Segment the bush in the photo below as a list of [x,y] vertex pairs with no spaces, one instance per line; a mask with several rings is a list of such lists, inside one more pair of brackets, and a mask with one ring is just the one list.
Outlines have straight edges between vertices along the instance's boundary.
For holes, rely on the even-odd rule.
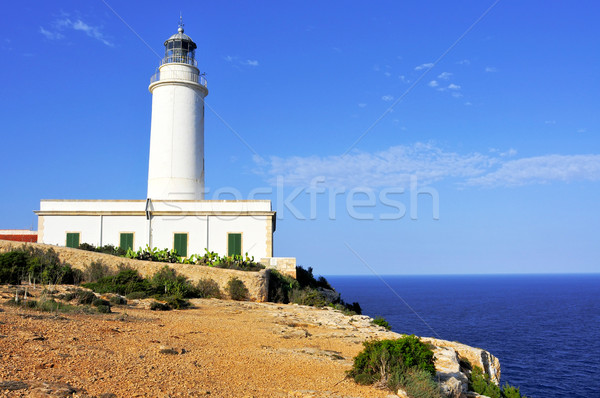
[[194,289],[185,276],[178,275],[176,271],[168,266],[165,266],[155,273],[150,281],[154,294],[174,295],[182,297],[190,297],[195,296]]
[[324,295],[317,290],[307,287],[301,290],[297,289],[292,290],[291,294],[290,301],[296,304],[312,306],[317,307],[321,307],[325,306],[329,304],[329,302]]
[[172,309],[168,304],[154,301],[155,302],[152,302],[150,306],[150,310],[157,311],[168,311]]
[[114,305],[125,305],[127,304],[127,300],[123,297],[118,295],[114,295],[109,298],[109,302]]
[[106,300],[99,298],[97,298],[92,301],[92,305],[96,307],[103,306],[109,306],[110,308],[110,302]]
[[414,398],[442,398],[444,397],[439,386],[432,378],[429,372],[419,369],[409,369],[395,385],[394,391],[397,391],[397,388],[401,388],[406,391],[409,397]]
[[84,269],[83,274],[83,280],[86,282],[96,282],[101,279],[108,276],[113,276],[114,274],[107,265],[103,264],[102,261],[94,261]]
[[90,291],[84,290],[78,290],[78,291],[74,293],[76,299],[79,304],[93,304],[93,302],[97,299],[94,293]]
[[23,248],[0,254],[0,283],[19,284],[24,280],[49,284],[58,284],[62,283],[69,284],[78,283],[81,279],[81,271],[73,269],[70,265],[61,263],[57,253],[52,249],[43,249],[38,247],[28,246],[23,247]]
[[189,301],[184,299],[179,296],[170,296],[162,298],[167,302],[168,306],[173,309],[184,309],[190,307],[191,305]]
[[100,293],[116,293],[122,295],[127,295],[133,292],[147,292],[152,291],[151,287],[148,281],[141,277],[139,273],[135,270],[126,268],[119,271],[116,275],[103,277],[96,282],[82,284],[83,286]]
[[199,298],[221,298],[222,296],[219,286],[213,279],[206,278],[198,281],[195,287],[196,293]]
[[108,305],[99,305],[95,307],[99,313],[111,313],[111,307]]
[[249,292],[243,281],[236,277],[233,277],[228,281],[227,286],[227,291],[231,299],[240,301],[247,300],[249,295]]
[[507,382],[502,389],[491,381],[490,376],[484,372],[480,367],[474,366],[469,377],[469,389],[479,394],[487,396],[491,398],[528,398],[520,394],[520,388],[511,386]]
[[313,268],[311,267],[305,269],[301,266],[296,266],[296,279],[302,288],[306,287],[315,288],[333,289],[326,279],[321,276],[316,280],[313,274]]
[[287,304],[291,301],[291,296],[294,289],[298,290],[301,287],[298,281],[290,276],[281,274],[279,271],[273,269],[269,271],[268,296],[268,302],[275,302]]
[[381,326],[388,330],[391,330],[391,325],[382,317],[378,316],[374,318],[371,323],[375,325]]
[[364,349],[354,359],[353,369],[348,372],[348,376],[353,378],[359,384],[376,384],[384,385],[394,391],[400,386],[407,387],[411,384],[424,384],[416,381],[423,379],[421,373],[425,373],[431,379],[435,374],[433,352],[416,337],[411,335],[395,340],[368,341],[363,343]]

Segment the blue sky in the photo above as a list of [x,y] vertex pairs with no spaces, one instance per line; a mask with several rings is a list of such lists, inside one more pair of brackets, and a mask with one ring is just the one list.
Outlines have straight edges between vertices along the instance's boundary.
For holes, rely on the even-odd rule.
[[600,181],[599,94],[600,5],[593,1],[381,2],[206,2],[182,1],[172,6],[157,2],[99,1],[9,2],[0,17],[0,44],[2,48],[2,143],[0,150],[4,173],[0,203],[0,228],[36,228],[35,214],[40,199],[145,199],[152,99],[147,87],[164,51],[163,41],[175,32],[182,11],[187,32],[198,45],[197,58],[209,84],[205,129],[207,198],[270,198],[278,214],[274,254],[293,257],[323,274],[390,274],[599,272]]

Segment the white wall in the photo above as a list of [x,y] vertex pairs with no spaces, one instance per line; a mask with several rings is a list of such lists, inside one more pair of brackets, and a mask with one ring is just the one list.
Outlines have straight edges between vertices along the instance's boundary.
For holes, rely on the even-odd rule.
[[41,210],[37,212],[40,217],[39,243],[66,246],[66,232],[80,232],[80,243],[89,243],[97,246],[111,244],[116,246],[120,245],[120,233],[134,233],[134,248],[145,247],[149,242],[149,228],[151,224],[151,246],[161,249],[166,248],[172,249],[174,233],[188,233],[188,254],[203,254],[206,248],[221,255],[227,255],[228,233],[242,233],[242,252],[254,256],[257,261],[263,258],[272,256],[272,237],[268,235],[275,212],[271,211],[270,201],[205,201],[153,202],[153,214],[149,222],[144,211],[146,201],[42,201]]

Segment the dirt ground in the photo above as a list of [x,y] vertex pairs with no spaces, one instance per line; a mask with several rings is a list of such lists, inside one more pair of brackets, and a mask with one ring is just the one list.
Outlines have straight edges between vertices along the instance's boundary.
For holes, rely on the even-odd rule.
[[144,308],[143,302],[113,307],[111,314],[87,313],[49,313],[9,306],[4,303],[12,294],[5,285],[0,296],[0,397],[54,396],[123,397],[188,397],[201,396],[224,397],[387,397],[391,392],[357,385],[345,377],[345,371],[351,368],[353,358],[362,348],[362,341],[377,334],[381,331],[361,317],[346,317],[336,311],[289,305],[218,300],[192,300],[194,309],[157,312]]

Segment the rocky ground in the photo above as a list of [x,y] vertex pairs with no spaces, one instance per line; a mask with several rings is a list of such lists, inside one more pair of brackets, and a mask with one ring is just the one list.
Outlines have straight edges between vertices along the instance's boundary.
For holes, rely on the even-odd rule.
[[[149,311],[145,302],[130,302],[125,306],[114,306],[110,314],[88,313],[47,313],[8,306],[3,303],[15,294],[6,285],[0,292],[0,397],[54,396],[123,397],[185,397],[189,396],[248,397],[389,397],[391,392],[358,385],[345,377],[345,371],[351,368],[353,358],[362,348],[362,342],[369,338],[398,337],[370,323],[370,318],[362,316],[347,317],[337,311],[292,305],[193,299],[194,309],[163,312]],[[440,377],[456,388],[462,388],[456,354],[463,348],[444,347],[438,340],[436,356],[440,357]],[[472,355],[481,356],[481,349]]]

